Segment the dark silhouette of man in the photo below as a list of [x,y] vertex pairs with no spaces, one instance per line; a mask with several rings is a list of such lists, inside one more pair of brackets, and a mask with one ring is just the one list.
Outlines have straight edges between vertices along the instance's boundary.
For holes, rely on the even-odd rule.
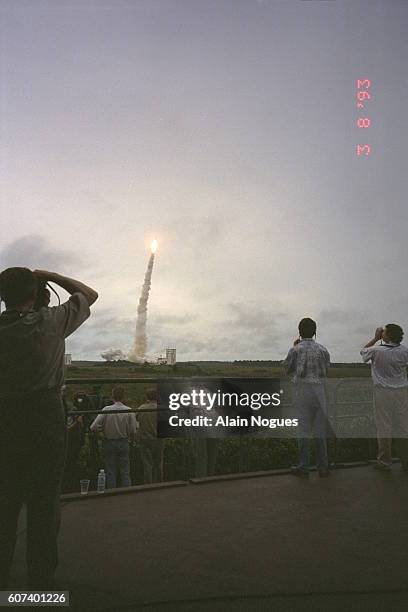
[[[27,505],[27,551],[28,587],[32,590],[49,590],[54,588],[54,574],[58,563],[57,538],[60,521],[59,500],[65,455],[66,429],[61,393],[64,379],[65,338],[77,329],[90,315],[89,307],[98,297],[97,292],[78,281],[44,270],[32,271],[26,268],[9,268],[0,273],[0,295],[7,308],[0,316],[0,581],[0,590],[7,590],[16,540],[17,523],[22,504]],[[49,280],[70,293],[69,301],[54,307],[38,304],[37,295]]]
[[[144,474],[144,483],[149,484],[155,482],[163,482],[163,457],[165,440],[161,439],[157,437],[157,391],[154,389],[148,389],[146,393],[146,402],[139,406],[136,413],[139,424],[139,429],[137,433]],[[148,412],[141,412],[146,409]]]
[[[78,467],[78,462],[80,453],[85,441],[85,434],[82,415],[71,415],[66,418],[67,437],[66,442],[66,454],[63,483],[62,488],[62,492],[73,492],[78,490],[80,478],[80,473]],[[85,404],[88,396],[83,392],[79,391],[74,394],[72,406],[63,396],[63,401],[65,412],[73,412],[77,410],[86,409]]]

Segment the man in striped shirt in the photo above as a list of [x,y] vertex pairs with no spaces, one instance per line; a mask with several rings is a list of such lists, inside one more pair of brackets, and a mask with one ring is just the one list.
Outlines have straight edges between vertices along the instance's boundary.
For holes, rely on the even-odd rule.
[[388,324],[384,327],[377,328],[373,339],[368,342],[360,352],[364,362],[371,362],[371,370],[374,392],[374,414],[377,431],[378,449],[377,463],[373,466],[378,470],[390,471],[392,463],[392,455],[391,451],[393,434],[398,440],[399,452],[403,469],[408,471],[408,379],[407,375],[408,357],[408,348],[401,343],[404,333],[401,327],[396,324]]

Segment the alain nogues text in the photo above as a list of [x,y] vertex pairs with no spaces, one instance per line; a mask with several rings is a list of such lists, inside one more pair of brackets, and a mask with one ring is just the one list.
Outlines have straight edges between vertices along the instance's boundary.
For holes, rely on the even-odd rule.
[[218,411],[227,408],[239,410],[244,408],[257,411],[263,408],[279,407],[281,403],[281,393],[247,393],[243,392],[237,393],[222,392],[218,390],[214,392],[209,392],[202,389],[198,390],[194,389],[188,392],[168,394],[168,408],[173,411],[189,409],[189,417],[174,415],[170,416],[168,421],[170,426],[175,427],[261,427],[275,428],[280,427],[297,427],[298,419],[263,418],[259,415],[242,416],[238,414],[232,415],[218,415],[214,418],[202,412]]

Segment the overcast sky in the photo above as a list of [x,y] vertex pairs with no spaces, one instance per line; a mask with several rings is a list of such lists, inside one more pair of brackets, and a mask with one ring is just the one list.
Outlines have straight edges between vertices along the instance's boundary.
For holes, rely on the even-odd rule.
[[[404,1],[142,0],[125,1],[1,0],[1,185],[0,266],[19,265],[50,269],[82,279],[100,292],[92,317],[67,343],[74,358],[97,359],[109,346],[127,350],[132,344],[138,298],[153,236],[159,240],[148,314],[149,353],[157,356],[166,345],[176,345],[179,359],[276,359],[284,357],[302,316],[311,316],[318,321],[318,340],[326,344],[334,361],[359,359],[358,351],[377,325],[395,321],[408,328],[407,251],[407,197],[408,3]],[[356,79],[371,79],[371,97],[363,110],[356,107]],[[371,155],[356,156],[358,143],[371,145]],[[368,130],[356,126],[359,116],[372,119]]]

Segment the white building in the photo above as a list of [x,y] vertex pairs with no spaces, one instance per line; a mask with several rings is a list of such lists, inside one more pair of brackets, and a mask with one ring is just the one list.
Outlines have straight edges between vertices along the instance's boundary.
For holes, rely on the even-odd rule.
[[167,347],[166,350],[166,360],[168,365],[174,365],[176,362],[176,348],[171,348]]
[[70,354],[65,354],[65,365],[68,366],[72,364],[72,355]]

